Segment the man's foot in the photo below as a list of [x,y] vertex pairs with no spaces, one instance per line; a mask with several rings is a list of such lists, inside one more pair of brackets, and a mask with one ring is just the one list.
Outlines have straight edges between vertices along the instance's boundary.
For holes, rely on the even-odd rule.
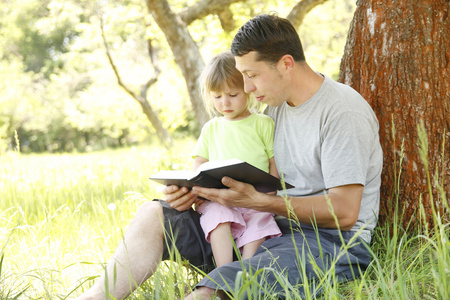
[[218,299],[223,300],[229,299],[223,291],[219,290],[217,291],[213,289],[206,287],[201,287],[195,290],[186,297],[185,300],[214,300]]

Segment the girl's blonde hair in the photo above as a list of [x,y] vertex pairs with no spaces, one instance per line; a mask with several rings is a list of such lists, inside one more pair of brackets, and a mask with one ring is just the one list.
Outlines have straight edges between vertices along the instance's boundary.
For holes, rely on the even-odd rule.
[[[201,91],[204,105],[208,113],[211,117],[217,115],[217,111],[215,110],[213,102],[211,98],[211,92],[220,92],[228,88],[238,88],[244,90],[244,84],[243,75],[236,69],[235,65],[236,63],[234,57],[228,50],[213,57],[203,70],[200,76],[199,81]],[[246,93],[249,109],[253,109],[255,101]]]

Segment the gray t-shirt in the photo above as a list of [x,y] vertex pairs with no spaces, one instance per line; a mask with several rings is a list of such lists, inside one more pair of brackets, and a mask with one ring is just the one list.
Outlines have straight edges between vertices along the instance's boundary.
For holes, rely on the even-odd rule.
[[350,87],[336,82],[325,75],[325,80],[316,94],[311,97],[308,101],[296,107],[289,106],[286,102],[277,107],[268,107],[266,113],[275,120],[274,154],[278,172],[283,175],[286,182],[293,184],[296,188],[287,190],[288,196],[305,196],[322,194],[330,188],[351,184],[362,184],[364,188],[358,220],[352,230],[356,231],[364,228],[361,235],[368,243],[371,238],[371,231],[376,226],[379,210],[381,175],[383,161],[382,152],[378,132],[379,128],[378,121],[372,109],[360,94]]

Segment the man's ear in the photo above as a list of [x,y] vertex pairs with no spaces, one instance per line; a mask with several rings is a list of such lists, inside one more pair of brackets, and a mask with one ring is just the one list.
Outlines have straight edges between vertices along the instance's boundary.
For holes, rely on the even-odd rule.
[[282,56],[280,59],[281,66],[283,69],[288,71],[293,69],[295,62],[295,61],[291,55],[285,54],[287,55]]

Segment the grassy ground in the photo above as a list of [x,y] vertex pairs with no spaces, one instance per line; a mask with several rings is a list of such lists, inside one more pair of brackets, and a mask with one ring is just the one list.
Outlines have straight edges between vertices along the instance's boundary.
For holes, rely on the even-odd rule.
[[[192,141],[183,141],[176,151],[170,153],[158,147],[142,147],[86,154],[41,155],[24,155],[17,152],[0,155],[0,268],[0,299],[61,299],[79,294],[92,284],[92,279],[102,271],[102,263],[110,257],[137,208],[144,202],[160,196],[157,190],[158,186],[148,180],[149,175],[161,168],[190,168],[192,160],[188,156],[194,145]],[[437,225],[429,230],[414,234],[404,232],[395,221],[376,229],[371,247],[374,258],[372,264],[362,279],[346,283],[335,283],[332,272],[323,275],[318,287],[324,290],[322,299],[447,299],[450,294],[450,256],[449,225],[439,223],[443,216],[435,216]],[[186,290],[201,278],[197,273],[176,263],[164,263],[154,277],[132,295],[130,299],[174,299],[183,296]],[[242,290],[256,291],[267,287],[249,277],[243,281]],[[288,298],[297,299],[298,295],[293,291]],[[238,299],[238,290],[232,297]],[[441,191],[444,197],[447,192]]]

